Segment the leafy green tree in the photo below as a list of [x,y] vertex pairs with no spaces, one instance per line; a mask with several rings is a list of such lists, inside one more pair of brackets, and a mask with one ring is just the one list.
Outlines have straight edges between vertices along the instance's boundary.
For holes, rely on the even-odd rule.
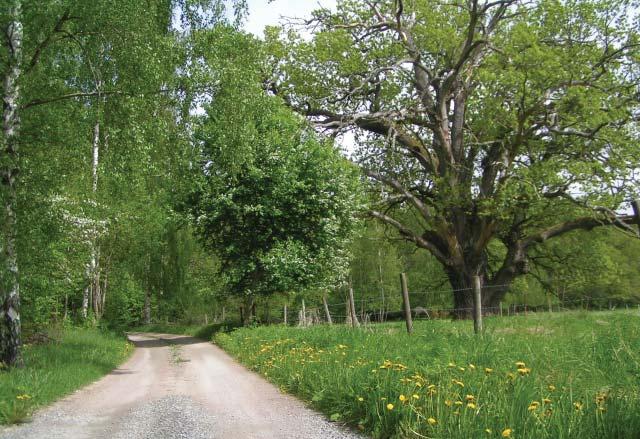
[[[190,105],[184,90],[188,84],[178,74],[186,71],[190,33],[204,26],[210,26],[225,16],[225,3],[233,3],[240,17],[246,6],[243,1],[225,2],[220,0],[86,1],[49,1],[29,2],[6,0],[0,6],[0,26],[5,36],[0,46],[0,75],[2,80],[3,122],[0,150],[0,187],[3,205],[1,222],[2,256],[0,276],[0,362],[9,365],[20,364],[20,287],[18,266],[21,259],[28,262],[27,268],[38,271],[36,259],[27,253],[23,258],[17,250],[31,250],[37,242],[37,251],[51,250],[46,261],[49,266],[64,267],[66,288],[75,286],[77,270],[60,249],[81,252],[91,268],[85,274],[84,310],[88,309],[89,284],[93,292],[93,308],[105,300],[98,295],[103,269],[100,265],[101,243],[110,238],[97,233],[95,224],[106,224],[115,217],[116,205],[106,189],[109,179],[134,176],[126,167],[114,169],[106,166],[110,159],[132,152],[135,158],[150,157],[148,149],[157,146],[158,136],[151,140],[148,128],[153,126],[157,133],[164,135],[172,131],[179,108]],[[35,284],[36,272],[26,272],[28,286],[41,285],[34,291],[27,291],[28,301],[34,303],[57,298],[52,292],[40,295],[46,288],[43,278]],[[47,221],[58,234],[38,233]],[[47,207],[58,213],[75,211],[71,218],[56,217]],[[180,27],[173,27],[175,16],[180,18]],[[23,186],[22,179],[36,185]],[[172,103],[165,100],[167,96],[176,98]],[[141,125],[133,128],[132,119]],[[88,255],[80,247],[89,248]]]
[[[311,35],[310,40],[290,31],[283,36],[271,28],[267,39],[276,71],[269,88],[323,130],[355,132],[358,162],[386,199],[370,212],[408,241],[434,255],[448,276],[459,317],[471,308],[472,296],[469,290],[474,276],[479,276],[484,287],[481,300],[485,306],[496,306],[515,279],[531,270],[529,255],[542,243],[572,231],[614,224],[628,231],[634,217],[620,213],[638,193],[638,183],[633,177],[639,155],[637,103],[640,43],[637,7],[625,0],[535,1],[429,1],[380,0],[371,2],[339,1],[336,12],[321,8],[302,24]],[[404,222],[400,214],[409,208],[417,219],[412,225]],[[492,261],[491,254],[502,256]]]
[[[304,122],[277,99],[261,92],[257,67],[250,75],[251,64],[242,66],[246,78],[239,80],[243,73],[232,66],[221,72],[219,84],[212,103],[206,107],[207,114],[197,135],[202,147],[203,178],[195,203],[195,224],[207,247],[219,256],[229,291],[245,298],[245,309],[250,310],[256,295],[268,295],[278,292],[328,289],[340,281],[348,270],[350,240],[355,229],[360,200],[358,171],[329,143],[321,140],[305,127]],[[247,50],[258,43],[239,33],[222,41],[222,53],[229,50],[241,58],[254,53],[254,66],[259,65],[254,51]],[[245,324],[249,317],[248,310],[245,314]]]

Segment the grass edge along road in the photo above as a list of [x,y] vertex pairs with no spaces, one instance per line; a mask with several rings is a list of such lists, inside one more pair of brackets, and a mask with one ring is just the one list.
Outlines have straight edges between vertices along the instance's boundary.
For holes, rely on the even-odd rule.
[[49,404],[82,387],[95,381],[110,372],[128,358],[133,349],[123,336],[95,329],[71,328],[61,330],[51,341],[42,344],[24,345],[25,368],[0,371],[0,425],[24,422],[35,409]]
[[482,337],[473,337],[469,322],[433,321],[417,322],[413,336],[405,335],[401,323],[391,323],[355,330],[341,326],[318,326],[304,329],[280,326],[249,328],[214,335],[214,341],[241,362],[266,377],[285,391],[297,395],[334,420],[347,423],[376,438],[493,438],[640,438],[640,315],[636,312],[590,312],[586,311],[487,319],[487,330]]

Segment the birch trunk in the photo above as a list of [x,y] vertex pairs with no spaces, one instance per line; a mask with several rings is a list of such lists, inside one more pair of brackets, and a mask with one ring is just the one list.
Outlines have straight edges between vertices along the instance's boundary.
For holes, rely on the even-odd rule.
[[21,19],[22,5],[20,0],[9,1],[8,14],[10,18],[7,26],[4,30],[7,44],[6,69],[3,86],[2,139],[3,143],[0,148],[1,160],[1,178],[2,198],[4,202],[4,220],[2,226],[2,253],[3,261],[0,291],[0,362],[8,366],[22,366],[21,345],[20,299],[18,263],[16,245],[16,209],[17,205],[16,186],[16,177],[18,169],[18,140],[20,125],[18,110],[20,91],[18,82],[21,75],[23,29]]
[[[100,296],[98,256],[97,239],[97,224],[91,232],[91,240],[90,245],[91,257],[87,273],[87,280],[88,286],[84,289],[82,307],[82,316],[86,319],[90,302],[90,299],[96,318],[100,319],[100,305],[102,301]],[[95,202],[98,183],[99,149],[100,131],[100,122],[98,121],[94,124],[92,150],[92,198]]]

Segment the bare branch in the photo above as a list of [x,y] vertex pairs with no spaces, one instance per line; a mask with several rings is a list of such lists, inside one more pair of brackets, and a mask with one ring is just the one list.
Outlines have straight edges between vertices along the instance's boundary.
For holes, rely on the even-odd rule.
[[35,49],[31,59],[29,63],[25,69],[25,73],[30,72],[37,64],[40,58],[42,53],[46,48],[53,40],[54,35],[60,33],[64,24],[73,18],[70,15],[70,11],[68,8],[63,14],[57,21],[52,31],[48,34],[46,38],[37,45]]
[[[523,246],[526,249],[543,242],[551,238],[562,235],[575,230],[591,230],[597,227],[612,225],[622,228],[628,229],[629,224],[635,224],[637,219],[632,215],[618,215],[605,208],[605,216],[601,218],[589,217],[585,217],[567,221],[557,224],[536,233],[523,240]],[[597,209],[602,211],[604,209]]]
[[381,182],[394,189],[408,199],[419,211],[425,220],[429,220],[432,219],[432,213],[429,207],[424,204],[422,200],[421,200],[404,187],[400,182],[392,178],[387,177],[377,172],[365,169],[364,173],[368,176],[376,180]]
[[370,215],[397,229],[404,239],[413,242],[418,246],[427,250],[442,263],[446,265],[449,265],[449,259],[432,243],[421,236],[416,234],[409,228],[398,221],[378,211],[371,211]]

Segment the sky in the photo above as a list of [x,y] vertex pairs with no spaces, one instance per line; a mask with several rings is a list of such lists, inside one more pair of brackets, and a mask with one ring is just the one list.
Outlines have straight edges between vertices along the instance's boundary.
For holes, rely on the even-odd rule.
[[249,16],[244,29],[262,38],[264,27],[268,25],[279,25],[282,17],[288,17],[305,18],[310,16],[310,12],[321,7],[335,8],[336,0],[273,0],[270,4],[268,0],[248,0],[249,12]]

